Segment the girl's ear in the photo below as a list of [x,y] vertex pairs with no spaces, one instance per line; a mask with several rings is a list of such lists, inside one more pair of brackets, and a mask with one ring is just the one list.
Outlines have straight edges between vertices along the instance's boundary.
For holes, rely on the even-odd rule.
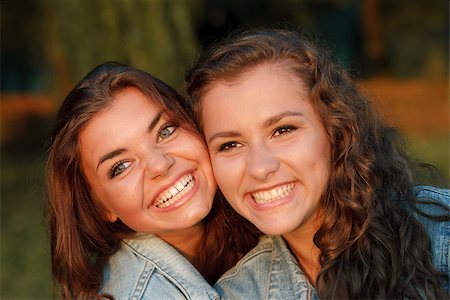
[[117,221],[118,220],[118,216],[111,212],[106,209],[105,210],[105,217],[107,221],[113,223]]

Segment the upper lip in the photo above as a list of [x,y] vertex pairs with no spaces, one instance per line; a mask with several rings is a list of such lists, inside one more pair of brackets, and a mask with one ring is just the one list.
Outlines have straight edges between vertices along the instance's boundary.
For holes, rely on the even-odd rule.
[[188,174],[192,174],[194,177],[195,179],[195,175],[194,170],[190,170],[182,173],[178,176],[174,177],[175,178],[171,180],[171,182],[163,186],[155,192],[155,193],[150,204],[151,205],[156,201],[158,196],[164,191],[168,189],[174,185],[176,183],[183,177]]
[[270,186],[264,187],[250,191],[249,190],[248,194],[253,194],[259,192],[270,190],[278,187],[281,186],[287,185],[292,183],[295,181],[288,181],[281,183],[277,183]]

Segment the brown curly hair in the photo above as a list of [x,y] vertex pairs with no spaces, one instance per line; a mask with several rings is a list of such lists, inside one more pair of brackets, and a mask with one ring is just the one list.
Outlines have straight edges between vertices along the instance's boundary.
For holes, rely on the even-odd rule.
[[[320,250],[321,269],[316,282],[317,293],[324,299],[349,298],[423,298],[432,299],[449,297],[441,283],[449,280],[447,274],[440,274],[433,265],[430,250],[430,240],[423,226],[413,217],[413,213],[420,213],[413,188],[414,162],[403,152],[401,136],[396,129],[386,125],[379,116],[368,98],[362,94],[348,73],[336,63],[329,50],[317,46],[307,38],[293,31],[281,30],[255,30],[242,33],[225,40],[210,49],[186,75],[186,87],[190,108],[196,122],[201,127],[201,110],[202,98],[216,82],[229,82],[258,65],[270,63],[284,65],[308,87],[310,100],[325,127],[331,146],[331,161],[329,181],[320,201],[324,211],[324,220],[314,237],[314,243]],[[429,204],[440,206],[443,212],[441,216],[427,216],[438,221],[449,221],[449,208],[437,202]]]
[[[115,94],[125,88],[130,86],[138,89],[158,106],[164,108],[173,123],[197,134],[198,130],[188,116],[182,106],[184,102],[180,95],[165,83],[147,73],[116,62],[106,62],[95,68],[75,86],[65,99],[57,115],[50,146],[47,164],[47,196],[46,211],[50,232],[52,272],[54,281],[60,285],[62,299],[89,299],[109,296],[96,294],[102,281],[103,266],[107,261],[119,248],[121,239],[131,237],[136,233],[119,220],[113,223],[109,222],[104,215],[105,210],[98,201],[94,200],[81,167],[78,141],[79,133],[94,116],[112,104]],[[220,275],[237,262],[237,260],[257,243],[258,233],[246,220],[237,215],[218,192],[211,211],[204,221],[206,226],[204,243],[199,254],[199,270],[211,284],[215,282]]]

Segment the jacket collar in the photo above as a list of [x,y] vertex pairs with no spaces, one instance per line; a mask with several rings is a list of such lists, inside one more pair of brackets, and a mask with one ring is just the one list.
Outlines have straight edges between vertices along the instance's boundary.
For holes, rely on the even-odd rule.
[[215,289],[209,285],[203,277],[193,265],[173,247],[161,239],[154,235],[138,235],[132,239],[123,240],[123,243],[128,246],[131,250],[144,259],[151,261],[167,278],[171,282],[180,289],[187,299],[205,299],[205,294],[210,299],[220,299]]

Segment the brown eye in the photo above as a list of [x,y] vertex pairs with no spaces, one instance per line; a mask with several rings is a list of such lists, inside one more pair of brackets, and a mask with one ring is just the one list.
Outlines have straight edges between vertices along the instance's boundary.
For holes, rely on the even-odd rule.
[[295,126],[287,125],[289,126],[282,126],[276,129],[273,134],[274,137],[289,133],[297,129]]
[[220,152],[224,151],[228,151],[234,148],[238,148],[242,146],[242,145],[237,142],[233,141],[231,141],[226,143],[225,143],[220,146],[219,149]]

